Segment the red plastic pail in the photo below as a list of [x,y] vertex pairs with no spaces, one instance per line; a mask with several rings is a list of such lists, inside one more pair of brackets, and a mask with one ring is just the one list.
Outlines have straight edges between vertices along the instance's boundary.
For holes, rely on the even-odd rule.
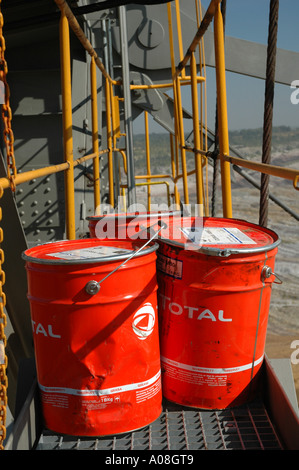
[[107,239],[149,239],[150,233],[146,229],[151,226],[153,230],[157,230],[157,222],[164,220],[168,225],[168,220],[175,216],[179,216],[180,212],[178,211],[165,211],[153,212],[149,211],[147,212],[138,212],[113,214],[106,214],[98,216],[93,216],[87,217],[90,235],[91,238]]
[[63,241],[37,246],[24,252],[28,279],[28,297],[30,302],[38,381],[41,397],[44,420],[47,428],[58,433],[84,436],[107,435],[127,432],[146,426],[158,418],[162,410],[162,399],[160,369],[160,357],[157,312],[156,244],[150,244],[126,262],[124,261],[145,243],[141,241],[100,241],[96,239],[85,239],[73,241]]
[[[183,218],[180,228],[176,220],[176,227],[170,226],[165,232],[161,231],[157,266],[158,274],[159,298],[160,340],[163,396],[167,399],[182,405],[207,409],[221,409],[242,404],[255,396],[257,388],[259,372],[263,361],[272,283],[275,279],[274,270],[274,263],[279,241],[278,236],[270,230],[239,220],[215,218]],[[177,238],[172,237],[175,232]]]

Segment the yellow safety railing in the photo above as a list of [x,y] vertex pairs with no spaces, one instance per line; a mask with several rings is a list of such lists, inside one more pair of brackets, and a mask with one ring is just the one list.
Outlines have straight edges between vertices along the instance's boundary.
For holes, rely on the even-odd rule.
[[[0,186],[4,189],[21,184],[26,181],[59,172],[64,170],[66,177],[67,238],[75,238],[74,215],[74,181],[73,174],[75,166],[87,160],[93,160],[94,182],[94,209],[100,205],[100,179],[99,156],[107,153],[109,173],[109,201],[112,206],[114,199],[113,186],[113,152],[120,152],[123,159],[125,172],[127,163],[125,149],[119,149],[115,147],[119,129],[117,101],[121,99],[113,95],[113,85],[121,85],[120,81],[112,80],[80,26],[65,0],[54,0],[61,11],[60,31],[61,35],[61,62],[63,109],[64,153],[65,162],[58,165],[54,165],[20,174],[16,173],[0,179]],[[189,203],[188,184],[188,176],[195,173],[196,179],[197,204],[205,203],[207,212],[207,192],[204,196],[203,177],[203,169],[206,165],[207,148],[203,141],[203,116],[199,119],[202,109],[198,105],[198,83],[205,84],[205,79],[203,75],[198,76],[195,57],[196,49],[200,44],[200,70],[205,69],[202,62],[203,48],[201,42],[208,27],[214,21],[215,48],[220,152],[223,198],[223,216],[232,217],[230,177],[230,162],[267,174],[292,180],[297,190],[299,176],[297,170],[278,167],[273,165],[259,164],[229,156],[224,52],[223,25],[220,7],[221,0],[212,0],[202,20],[199,22],[200,2],[195,0],[198,22],[198,29],[184,57],[179,12],[179,0],[175,0],[180,57],[179,65],[175,65],[171,2],[167,4],[169,27],[170,51],[172,71],[172,82],[159,84],[143,85],[131,85],[131,89],[172,88],[174,95],[175,117],[175,135],[170,137],[171,175],[154,175],[149,172],[150,164],[150,156],[148,152],[146,159],[147,174],[135,178],[146,179],[148,184],[152,179],[161,178],[170,179],[174,184],[175,203],[180,203],[180,197],[176,183],[182,178],[184,183],[184,202]],[[72,137],[71,94],[69,38],[69,25],[91,57],[91,88],[93,153],[73,161]],[[195,170],[187,171],[186,153],[181,98],[181,86],[191,85],[194,141]],[[97,66],[105,78],[107,126],[107,149],[99,150],[98,133],[96,69]],[[190,60],[190,75],[186,76],[185,69]],[[149,148],[148,129],[146,133],[147,148]],[[150,207],[150,195],[147,201]],[[179,151],[182,155],[179,162]]]
[[[176,0],[175,5],[180,59],[181,61],[177,68],[175,64],[172,11],[171,3],[167,4],[169,31],[170,52],[172,73],[172,82],[162,84],[148,85],[132,85],[131,90],[142,89],[161,88],[163,87],[172,88],[174,96],[174,117],[175,135],[170,137],[171,175],[152,175],[149,170],[150,168],[149,145],[147,115],[145,118],[146,122],[145,129],[146,151],[146,160],[147,174],[134,178],[141,178],[146,179],[148,183],[154,178],[167,178],[171,179],[174,185],[174,201],[177,206],[180,204],[180,195],[177,184],[181,178],[183,182],[184,203],[189,205],[188,176],[196,174],[196,183],[197,203],[201,206],[205,205],[206,216],[208,211],[207,197],[204,197],[203,178],[202,167],[205,166],[206,161],[198,151],[199,149],[203,150],[203,115],[199,120],[199,113],[197,89],[198,84],[205,85],[205,75],[197,75],[197,69],[195,56],[194,52],[197,46],[201,45],[199,54],[200,64],[200,70],[204,70],[203,57],[203,48],[200,42],[203,36],[199,34],[194,44],[193,58],[190,75],[186,75],[185,70],[185,66],[180,66],[184,62],[183,51],[183,45],[181,28],[179,0]],[[185,137],[183,119],[183,110],[181,94],[181,87],[188,85],[192,87],[194,130],[194,137],[195,141],[193,150],[195,158],[195,170],[191,171],[187,171],[187,159],[186,154],[188,150],[185,145]],[[200,22],[200,2],[195,1],[198,23],[198,27]],[[148,209],[150,209],[151,198],[150,194],[150,183],[148,186]],[[201,96],[203,96],[202,89],[201,90]],[[206,183],[206,192],[208,187]]]
[[[74,186],[73,171],[76,165],[88,160],[93,160],[94,172],[94,201],[95,209],[100,203],[100,180],[99,155],[108,154],[110,204],[114,201],[113,188],[113,152],[121,152],[126,173],[126,151],[115,147],[119,123],[117,112],[117,102],[120,98],[113,96],[113,85],[121,85],[120,81],[112,80],[80,26],[65,0],[54,0],[61,11],[60,31],[61,35],[61,61],[63,108],[64,152],[64,163],[22,173],[15,172],[0,180],[0,187],[4,189],[21,184],[26,181],[62,171],[66,173],[67,238],[74,238]],[[224,52],[223,25],[220,7],[221,0],[212,0],[203,19],[199,22],[200,1],[195,0],[198,22],[198,29],[184,57],[179,14],[179,0],[175,0],[180,56],[179,66],[175,65],[171,11],[172,1],[167,4],[169,27],[170,51],[173,81],[168,83],[145,85],[131,85],[132,90],[172,87],[174,94],[175,116],[175,135],[170,137],[171,175],[154,175],[149,172],[150,164],[150,156],[148,152],[146,159],[147,174],[136,177],[146,179],[148,183],[155,177],[171,179],[175,186],[175,201],[179,202],[179,196],[176,185],[177,181],[182,178],[184,182],[184,202],[189,203],[188,186],[188,175],[196,174],[197,201],[200,205],[208,198],[204,196],[203,179],[203,168],[206,164],[207,149],[203,141],[203,118],[199,119],[202,106],[199,110],[197,83],[205,84],[205,76],[197,76],[195,53],[209,25],[214,21],[215,54],[219,121],[220,158],[222,173],[223,203],[223,215],[231,217],[230,162],[267,174],[292,180],[297,190],[299,176],[297,170],[256,163],[235,157],[229,157]],[[72,137],[71,94],[69,36],[69,25],[91,57],[91,88],[93,153],[73,161]],[[184,140],[184,130],[180,87],[191,84],[194,137],[195,170],[187,171],[186,158],[187,151]],[[99,150],[98,131],[96,68],[97,66],[106,79],[106,114],[111,118],[107,120],[107,149]],[[190,60],[190,75],[186,76],[185,69]],[[178,152],[181,151],[181,172],[180,174]],[[204,69],[204,63],[200,62],[200,69]],[[148,149],[149,143],[147,130],[146,135]],[[201,45],[200,58],[203,53],[203,46]]]
[[[169,206],[171,201],[169,179],[174,184],[174,202],[180,204],[180,195],[177,182],[182,178],[184,202],[189,204],[188,176],[195,175],[196,181],[196,201],[208,215],[207,169],[207,133],[203,127],[206,120],[205,69],[203,36],[210,24],[214,21],[214,35],[216,70],[217,100],[219,135],[219,156],[221,167],[223,212],[224,217],[232,217],[232,204],[230,174],[230,165],[234,164],[266,174],[293,181],[294,189],[299,189],[299,170],[264,164],[229,156],[229,148],[226,93],[223,24],[220,6],[221,0],[212,0],[202,19],[200,0],[195,0],[197,23],[197,31],[184,56],[182,37],[179,0],[167,3],[172,80],[168,83],[159,83],[148,85],[131,85],[131,90],[172,88],[173,92],[175,134],[170,136],[170,152],[171,174],[151,174],[150,144],[147,113],[145,113],[146,159],[146,174],[135,176],[136,186],[148,186],[147,202],[149,210],[151,206],[151,186],[165,184],[167,191],[167,199]],[[0,178],[0,199],[7,188],[14,190],[19,185],[27,181],[63,171],[65,176],[66,234],[68,239],[75,239],[74,167],[88,160],[93,160],[94,198],[95,213],[100,204],[100,155],[107,155],[109,180],[109,203],[114,206],[113,153],[118,152],[122,156],[124,172],[127,173],[127,158],[125,149],[116,148],[116,140],[120,135],[119,101],[123,99],[114,94],[114,86],[122,83],[111,78],[79,24],[65,0],[54,0],[61,12],[60,26],[61,72],[63,120],[64,163],[22,173],[17,172],[14,159],[13,146],[13,134],[11,128],[11,111],[9,105],[9,92],[6,81],[6,65],[4,57],[5,43],[2,32],[3,18],[0,11],[0,21],[1,37],[0,50],[3,67],[0,78],[5,83],[7,100],[3,108],[2,117],[5,125],[4,137],[7,153],[7,176]],[[92,131],[92,153],[74,160],[73,151],[72,120],[70,34],[70,27],[90,56]],[[4,254],[0,248],[0,450],[5,438],[5,415],[7,379],[5,372],[7,365],[5,353],[6,339],[4,331],[6,320],[4,309],[6,301],[2,288],[5,282],[5,276],[2,266]],[[107,148],[99,150],[98,131],[97,82],[96,73],[97,67],[104,76],[107,123]],[[188,149],[185,143],[181,86],[191,86],[194,141],[194,149]],[[172,9],[175,5],[179,50],[179,62],[177,66],[174,49]],[[194,155],[194,170],[187,170],[187,153],[191,150]],[[127,185],[120,182],[122,195]],[[190,62],[190,75],[186,75],[186,67]],[[204,185],[204,168],[206,168],[206,189]],[[4,235],[0,228],[0,243]],[[197,85],[201,86],[199,95]],[[195,58],[198,51],[199,61]],[[136,182],[143,178],[145,182]],[[200,74],[198,74],[198,61]]]

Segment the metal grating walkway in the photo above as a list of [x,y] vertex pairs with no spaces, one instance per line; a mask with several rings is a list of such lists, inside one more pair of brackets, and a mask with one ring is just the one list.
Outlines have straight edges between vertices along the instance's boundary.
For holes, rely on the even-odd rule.
[[92,437],[85,438],[57,435],[48,431],[44,431],[37,446],[37,450],[117,450],[121,451],[128,450],[156,450],[160,451],[169,450],[264,450],[283,449],[263,403],[259,402],[253,402],[248,405],[236,408],[218,411],[211,411],[179,408],[174,405],[168,405],[158,419],[150,425],[140,430],[122,435],[96,438]]

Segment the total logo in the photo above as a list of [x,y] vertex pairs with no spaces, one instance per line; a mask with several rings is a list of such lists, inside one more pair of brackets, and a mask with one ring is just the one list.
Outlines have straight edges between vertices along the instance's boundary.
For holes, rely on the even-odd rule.
[[140,340],[144,340],[150,336],[154,329],[155,321],[155,311],[151,303],[146,303],[134,314],[132,326],[134,332]]

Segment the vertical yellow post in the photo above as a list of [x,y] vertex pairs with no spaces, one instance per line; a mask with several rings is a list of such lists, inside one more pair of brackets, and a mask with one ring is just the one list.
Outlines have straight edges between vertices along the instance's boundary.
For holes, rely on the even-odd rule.
[[[183,52],[183,48],[182,31],[181,24],[180,9],[179,0],[175,0],[176,15],[177,25],[177,34],[178,38],[179,50],[180,60],[182,60],[184,56]],[[185,68],[183,68],[182,71],[182,76],[184,79],[185,75]]]
[[98,214],[100,203],[100,175],[99,152],[98,129],[98,119],[97,96],[97,90],[96,67],[94,57],[91,57],[91,62],[90,66],[91,72],[91,94],[92,116],[92,137],[93,153],[96,153],[96,156],[93,160],[93,166],[94,188],[94,211]]
[[[149,137],[148,118],[148,114],[145,110],[144,114],[145,118],[145,132],[146,152],[147,172],[149,176],[151,171],[150,164],[150,152]],[[149,178],[147,179],[148,185],[148,209],[150,212],[151,202],[151,179]]]
[[173,138],[172,134],[168,134],[170,135],[170,144],[171,158],[171,162],[172,176],[174,183],[174,199],[176,207],[176,210],[179,210],[180,206],[180,196],[178,191],[177,184],[175,180],[177,172],[176,169],[176,165],[174,153],[174,149]]
[[68,21],[64,12],[62,12],[60,22],[60,38],[61,60],[61,71],[62,93],[62,106],[63,136],[64,158],[67,163],[68,161],[69,167],[65,173],[65,189],[66,211],[66,235],[68,239],[75,239],[75,209],[74,186],[73,146],[72,127],[72,112],[71,79],[70,39],[69,38],[69,26]]
[[227,117],[226,81],[225,78],[225,62],[224,41],[223,20],[219,4],[216,10],[214,20],[215,59],[216,65],[217,100],[218,112],[219,140],[220,157],[222,190],[223,210],[223,217],[232,218],[231,178],[230,175],[230,163],[224,160],[223,156],[229,154],[228,122]]
[[187,167],[186,156],[185,143],[185,139],[183,121],[183,112],[181,95],[180,82],[178,76],[175,80],[175,91],[176,91],[174,95],[177,108],[178,120],[178,124],[179,138],[181,154],[182,169],[183,177],[184,201],[187,206],[189,203],[188,182]]
[[119,109],[116,109],[116,100],[114,96],[113,88],[113,84],[109,79],[110,88],[110,92],[111,112],[111,122],[112,136],[113,148],[117,147],[116,146],[117,138],[117,133],[120,129],[117,129],[117,125],[119,125],[118,120],[119,122],[119,117],[116,115],[119,114]]
[[108,157],[108,168],[109,190],[109,204],[114,208],[114,189],[113,166],[113,161],[112,142],[112,138],[111,115],[111,97],[109,80],[106,77],[106,112],[107,140],[108,150],[109,148]]
[[197,68],[196,63],[195,54],[196,53],[192,52],[191,59],[191,83],[192,103],[193,123],[195,158],[196,181],[197,204],[200,204],[199,211],[199,215],[203,216],[203,181],[202,172],[201,155],[198,151],[201,147],[200,131],[199,118],[198,99],[197,84]]
[[[181,148],[181,154],[183,174],[184,190],[184,199],[185,205],[189,203],[188,189],[187,176],[186,155],[184,147],[185,141],[183,127],[183,119],[181,97],[179,80],[177,77],[173,82],[174,104],[174,124],[175,128],[176,150],[176,157],[178,158],[178,150],[177,146],[178,144],[177,140],[179,139],[180,144]],[[167,4],[169,34],[170,52],[171,60],[172,76],[175,77],[175,59],[174,55],[173,32],[172,23],[171,6],[169,1]],[[176,185],[175,191],[176,197],[176,203],[178,204],[177,198],[178,194]],[[178,175],[178,160],[177,161],[176,170]],[[176,7],[178,6],[176,3]]]

